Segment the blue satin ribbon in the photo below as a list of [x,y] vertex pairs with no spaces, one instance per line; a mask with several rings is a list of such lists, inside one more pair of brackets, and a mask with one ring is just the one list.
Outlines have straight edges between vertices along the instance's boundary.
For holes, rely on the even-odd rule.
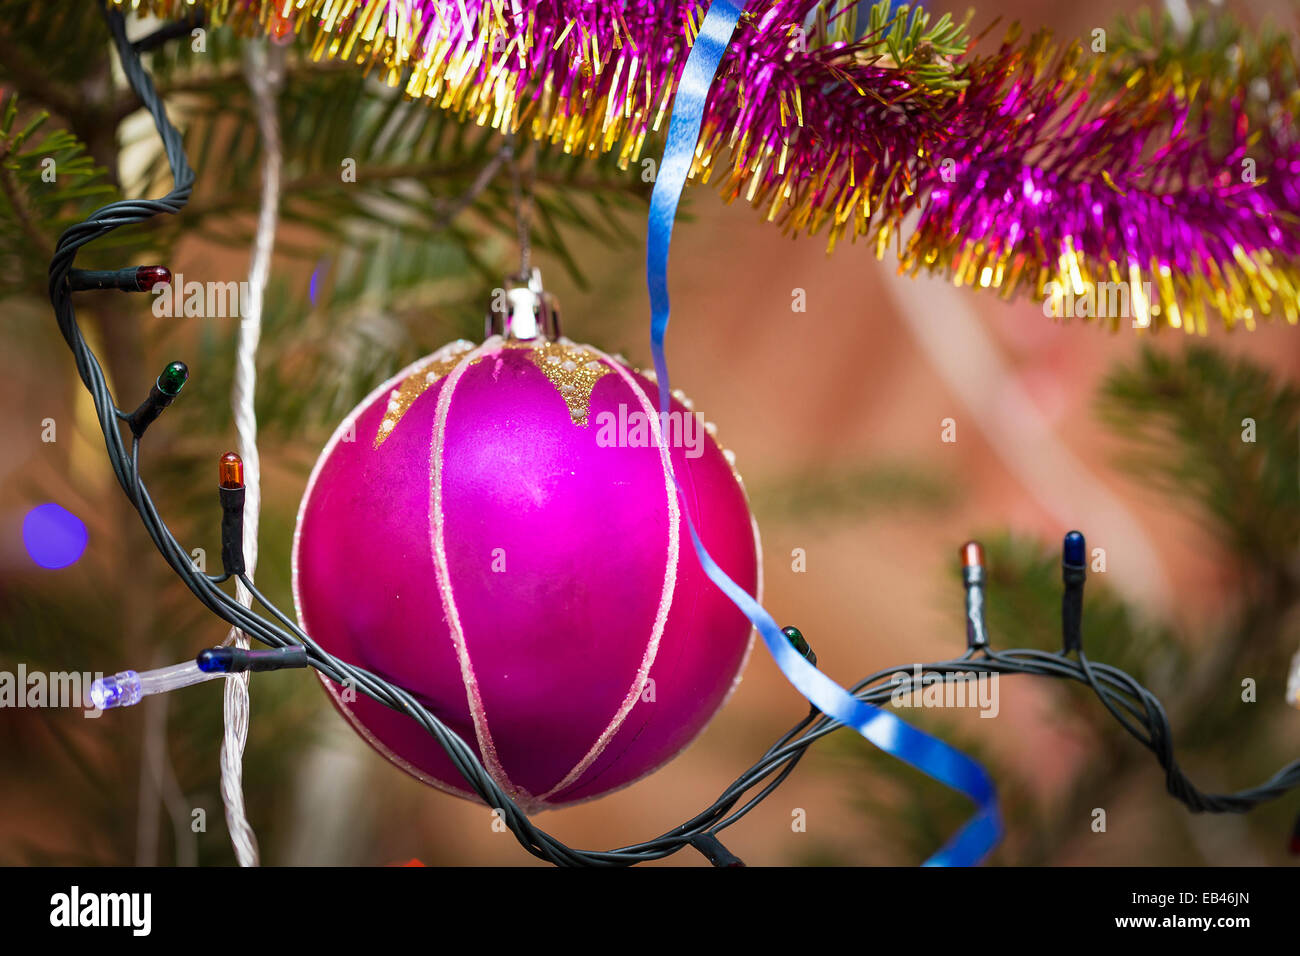
[[[823,713],[850,727],[879,748],[972,799],[978,811],[925,865],[970,866],[981,861],[1000,837],[1001,827],[995,789],[989,776],[980,764],[937,738],[915,728],[888,712],[858,700],[797,653],[771,615],[716,564],[699,538],[684,493],[673,475],[694,548],[703,570],[753,623],[782,672],[794,687]],[[652,350],[658,381],[660,411],[670,411],[671,386],[663,347],[670,314],[667,280],[668,255],[675,216],[698,140],[708,93],[745,3],[731,0],[713,0],[685,65],[673,106],[665,150],[654,185],[649,212],[647,251],[647,278],[652,314]],[[672,464],[663,441],[665,460]]]

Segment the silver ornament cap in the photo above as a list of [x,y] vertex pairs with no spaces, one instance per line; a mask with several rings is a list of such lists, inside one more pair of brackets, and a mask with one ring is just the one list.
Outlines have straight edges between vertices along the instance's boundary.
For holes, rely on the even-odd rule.
[[543,289],[539,269],[533,268],[530,272],[509,277],[500,289],[494,290],[486,319],[485,330],[486,336],[498,335],[509,340],[527,341],[540,339],[555,342],[560,336],[558,305],[554,297]]

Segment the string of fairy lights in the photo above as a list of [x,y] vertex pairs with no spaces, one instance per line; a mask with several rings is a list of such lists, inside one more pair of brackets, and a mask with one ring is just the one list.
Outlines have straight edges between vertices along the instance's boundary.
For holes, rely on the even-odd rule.
[[[335,683],[345,684],[416,721],[438,742],[472,789],[504,822],[527,852],[558,865],[621,866],[663,858],[692,845],[716,866],[743,865],[719,841],[718,834],[747,815],[789,778],[811,744],[843,726],[814,709],[792,727],[699,814],[655,838],[604,852],[571,848],[535,825],[492,779],[472,748],[402,687],[328,653],[256,587],[246,569],[243,548],[244,481],[242,460],[231,452],[218,463],[223,574],[202,573],[162,519],[142,477],[140,455],[147,428],[180,396],[189,371],[181,361],[168,364],[137,409],[128,412],[116,405],[99,362],[81,334],[73,304],[74,292],[108,289],[145,292],[171,277],[163,266],[147,266],[93,273],[73,267],[78,250],[120,228],[183,209],[196,182],[181,140],[141,62],[140,50],[154,48],[177,31],[168,27],[133,44],[120,12],[103,10],[127,80],[153,118],[172,173],[173,189],[160,199],[124,200],[105,206],[61,234],[49,270],[49,292],[57,323],[73,354],[79,375],[92,397],[113,471],[163,558],[194,596],[218,617],[265,645],[268,650],[248,650],[233,646],[206,648],[192,661],[153,671],[124,671],[95,685],[94,704],[106,708],[133,704],[148,695],[233,673],[310,666]],[[855,684],[850,692],[861,701],[882,706],[897,694],[899,672],[924,681],[984,675],[1026,674],[1073,681],[1088,687],[1119,724],[1153,755],[1164,772],[1168,792],[1194,812],[1245,812],[1300,785],[1300,759],[1287,765],[1262,784],[1228,795],[1198,791],[1177,763],[1169,720],[1157,697],[1122,669],[1088,659],[1082,647],[1082,616],[1086,550],[1083,535],[1072,531],[1063,542],[1062,650],[994,650],[984,620],[985,575],[983,549],[973,541],[961,549],[966,600],[966,650],[953,660],[878,671]],[[794,627],[785,630],[793,646],[814,665],[817,656]],[[234,579],[248,591],[256,605],[248,608],[222,587]]]

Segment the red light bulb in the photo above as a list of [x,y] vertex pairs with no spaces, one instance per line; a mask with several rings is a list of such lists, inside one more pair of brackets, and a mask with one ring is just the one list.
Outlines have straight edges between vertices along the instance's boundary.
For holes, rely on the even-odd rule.
[[135,278],[137,291],[146,292],[151,292],[159,285],[169,285],[172,280],[172,274],[168,268],[159,265],[141,266],[136,269]]

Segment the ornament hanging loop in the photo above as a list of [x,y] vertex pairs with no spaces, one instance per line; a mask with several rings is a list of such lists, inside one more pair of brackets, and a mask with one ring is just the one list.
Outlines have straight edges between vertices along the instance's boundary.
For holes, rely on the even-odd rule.
[[558,305],[554,297],[543,289],[539,270],[534,268],[527,272],[506,278],[502,288],[494,290],[486,319],[485,336],[498,335],[509,340],[526,341],[540,339],[553,342],[561,338]]

